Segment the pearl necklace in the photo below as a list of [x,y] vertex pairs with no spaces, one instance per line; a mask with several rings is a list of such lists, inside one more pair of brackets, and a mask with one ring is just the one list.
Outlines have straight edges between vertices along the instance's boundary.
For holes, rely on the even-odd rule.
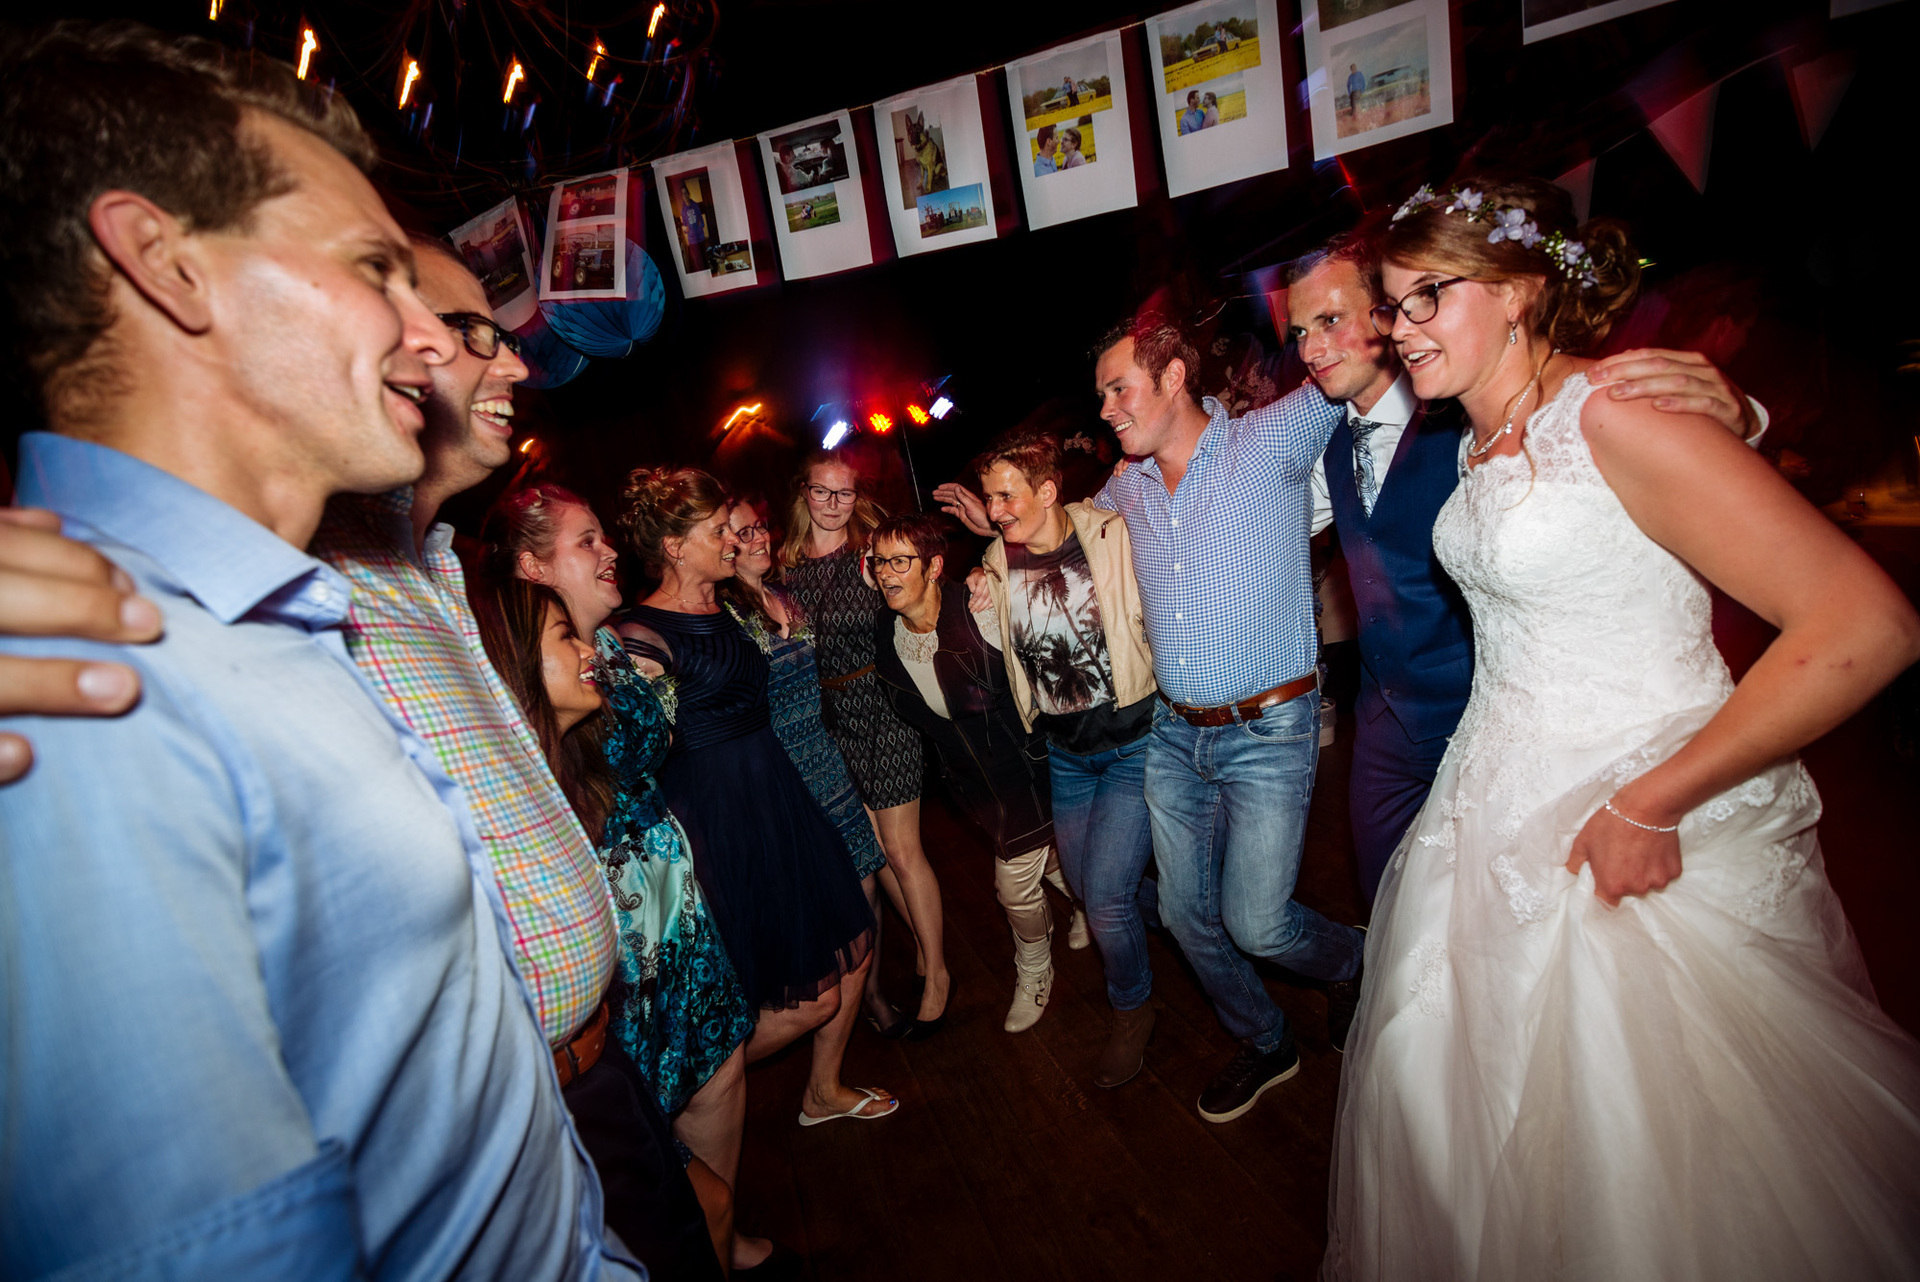
[[1545,362],[1537,369],[1517,400],[1514,408],[1500,429],[1488,437],[1486,441],[1476,448],[1468,447],[1467,458],[1477,458],[1483,456],[1500,440],[1513,431],[1520,409],[1541,379],[1547,366],[1559,352],[1559,348],[1553,348]]

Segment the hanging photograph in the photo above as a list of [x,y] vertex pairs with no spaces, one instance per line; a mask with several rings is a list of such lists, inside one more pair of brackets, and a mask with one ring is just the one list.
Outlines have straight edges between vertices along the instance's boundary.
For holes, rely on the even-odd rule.
[[917,199],[921,236],[925,238],[980,228],[987,225],[990,213],[984,201],[982,184],[975,184],[968,187],[927,194]]
[[1617,17],[1654,7],[1670,0],[1521,0],[1523,31],[1523,43],[1533,43]]
[[1036,229],[1137,204],[1121,42],[1115,31],[1009,64],[1006,69],[1011,108],[1026,137],[1026,157],[1020,173],[1031,225]]
[[669,207],[673,215],[670,221],[675,231],[684,272],[689,273],[711,269],[709,250],[717,243],[717,218],[714,210],[708,173],[705,169],[697,169],[674,175],[667,183]]
[[1151,18],[1146,30],[1170,195],[1179,195],[1286,167],[1285,86],[1279,56],[1270,47],[1263,58],[1262,38],[1280,39],[1276,0],[1206,0]]
[[768,142],[776,158],[780,192],[787,195],[845,180],[849,177],[848,140],[850,129],[844,134],[838,119],[769,137]]
[[1303,28],[1308,59],[1308,90],[1316,160],[1453,122],[1448,10],[1445,0],[1308,0]]
[[625,168],[561,182],[551,190],[547,227],[538,280],[540,301],[625,299],[627,288],[625,242],[629,188],[629,173]]
[[669,255],[680,277],[683,296],[696,297],[758,284],[750,241],[750,230],[737,153],[731,141],[655,161],[652,168],[663,221],[675,239],[675,251]]
[[454,230],[447,237],[482,284],[490,311],[499,324],[515,329],[531,320],[538,309],[534,264],[520,220],[517,199],[510,198]]
[[786,279],[799,279],[871,264],[872,260],[862,176],[849,113],[843,111],[761,135],[760,150],[770,192],[777,203],[773,223]]
[[[970,75],[898,96],[874,106],[874,119],[879,145],[881,173],[895,245],[902,256],[995,238],[996,231],[977,79]],[[961,207],[941,198],[972,192]],[[977,217],[966,212],[978,208]]]

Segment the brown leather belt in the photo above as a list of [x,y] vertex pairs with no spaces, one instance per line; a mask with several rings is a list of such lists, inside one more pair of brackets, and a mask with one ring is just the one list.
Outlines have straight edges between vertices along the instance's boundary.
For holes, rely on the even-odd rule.
[[603,1000],[593,1016],[572,1041],[553,1051],[554,1064],[560,1084],[563,1088],[584,1074],[595,1065],[604,1051],[609,1014],[608,1005]]
[[871,663],[858,670],[835,678],[822,678],[819,683],[821,688],[842,692],[858,679],[875,671],[876,665]]
[[1317,671],[1236,703],[1214,707],[1195,707],[1174,702],[1161,692],[1160,697],[1177,716],[1197,727],[1218,727],[1238,721],[1258,720],[1266,709],[1288,702],[1316,688],[1318,683]]

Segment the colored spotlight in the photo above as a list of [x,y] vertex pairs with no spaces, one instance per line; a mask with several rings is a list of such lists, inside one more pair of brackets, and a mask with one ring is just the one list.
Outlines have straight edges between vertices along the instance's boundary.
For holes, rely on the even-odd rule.
[[318,49],[317,38],[311,27],[303,27],[302,32],[302,40],[299,60],[296,73],[298,79],[304,80],[310,68],[311,57]]
[[505,85],[503,96],[503,103],[511,103],[518,85],[526,76],[523,68],[516,56],[512,61]]
[[656,4],[653,10],[647,32],[647,36],[649,40],[653,39],[657,31],[660,22],[666,12],[667,5],[663,2]]
[[603,43],[596,39],[594,46],[594,55],[585,74],[590,83],[594,80],[599,64],[606,55],[606,50]]
[[851,430],[850,424],[844,420],[840,420],[833,423],[822,439],[822,448],[829,450],[834,448],[844,440]]
[[887,414],[876,412],[867,417],[869,424],[875,432],[883,434],[891,430],[893,426],[893,420]]
[[934,419],[944,419],[954,408],[954,404],[948,397],[942,396],[936,399],[930,407],[929,412]]
[[930,420],[930,416],[927,410],[916,404],[908,404],[907,413],[914,425],[925,426]]
[[402,108],[406,107],[412,88],[421,75],[421,70],[418,61],[409,57],[398,104]]

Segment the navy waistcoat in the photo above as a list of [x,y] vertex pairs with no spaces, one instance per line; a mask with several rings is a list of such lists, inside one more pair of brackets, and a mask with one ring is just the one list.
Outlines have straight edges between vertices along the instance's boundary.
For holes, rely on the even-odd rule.
[[1391,710],[1415,742],[1453,734],[1470,691],[1472,675],[1472,633],[1469,609],[1433,552],[1432,533],[1438,512],[1457,485],[1461,429],[1457,408],[1449,403],[1434,415],[1418,409],[1402,437],[1370,517],[1360,503],[1354,474],[1352,434],[1345,419],[1335,428],[1324,457],[1331,504],[1357,608],[1363,671],[1359,715],[1369,721]]

